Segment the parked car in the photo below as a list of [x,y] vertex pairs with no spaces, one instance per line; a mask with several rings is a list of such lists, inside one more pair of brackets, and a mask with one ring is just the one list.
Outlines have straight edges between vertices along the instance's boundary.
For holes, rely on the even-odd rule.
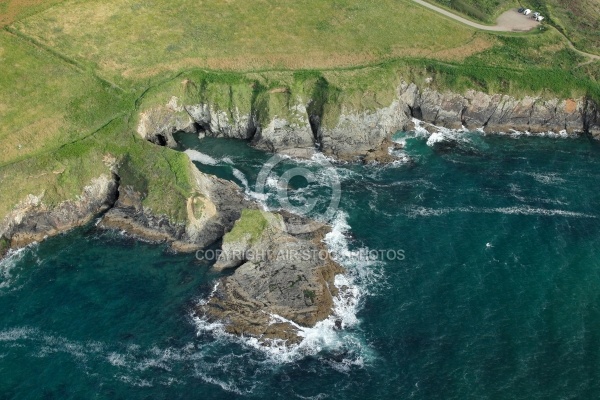
[[523,12],[524,15],[528,15],[531,14],[532,11],[529,9],[525,9]]
[[519,13],[523,13],[525,10],[525,8],[523,7],[519,8],[518,11]]

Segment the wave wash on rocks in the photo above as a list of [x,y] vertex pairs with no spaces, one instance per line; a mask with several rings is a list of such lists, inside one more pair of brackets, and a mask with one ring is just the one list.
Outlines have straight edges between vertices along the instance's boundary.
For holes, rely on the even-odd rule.
[[188,87],[180,96],[171,96],[164,105],[150,105],[140,113],[137,130],[141,136],[155,143],[172,147],[176,146],[173,133],[180,131],[215,137],[223,137],[249,140],[256,148],[298,157],[309,157],[316,151],[344,160],[373,159],[385,162],[391,160],[388,151],[391,135],[400,130],[411,130],[413,118],[441,127],[456,129],[482,130],[488,133],[500,133],[514,130],[535,133],[564,131],[570,135],[587,134],[600,139],[600,109],[592,100],[582,97],[575,99],[564,99],[529,96],[518,98],[501,94],[491,94],[470,90],[463,93],[443,92],[401,81],[390,98],[379,99],[377,94],[362,93],[357,102],[357,93],[348,94],[331,86],[322,77],[300,87],[292,85],[266,89],[257,82],[247,81],[243,84],[222,84],[196,85],[187,79],[181,84],[193,88],[194,95],[190,96]]

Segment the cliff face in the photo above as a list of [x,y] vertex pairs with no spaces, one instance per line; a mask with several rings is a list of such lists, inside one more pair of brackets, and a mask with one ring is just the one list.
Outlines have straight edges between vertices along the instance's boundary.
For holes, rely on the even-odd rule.
[[569,134],[587,134],[600,139],[600,111],[594,102],[585,98],[571,99],[546,99],[539,97],[516,98],[501,94],[492,95],[470,90],[463,94],[436,91],[403,82],[397,88],[394,99],[387,105],[359,110],[354,105],[329,98],[325,100],[291,92],[284,88],[273,90],[248,100],[251,104],[245,104],[246,113],[240,111],[241,103],[230,104],[233,108],[220,109],[213,103],[182,104],[180,99],[173,97],[167,105],[149,109],[142,113],[138,130],[139,134],[151,141],[171,146],[175,145],[171,135],[174,131],[194,132],[204,136],[215,136],[248,139],[258,148],[307,158],[317,149],[328,155],[343,159],[356,159],[378,152],[384,154],[392,134],[399,130],[410,130],[412,117],[445,128],[483,129],[487,133],[496,133],[514,130],[536,133],[565,131]]
[[420,90],[413,84],[408,85],[404,84],[400,89],[400,99],[408,108],[407,113],[413,117],[435,125],[457,129],[463,126],[473,130],[481,128],[490,133],[506,132],[511,130],[528,131],[533,133],[565,131],[569,134],[578,134],[589,133],[593,135],[600,135],[600,127],[597,123],[597,111],[593,102],[583,98],[562,100],[558,99],[545,100],[540,98],[528,96],[520,99],[504,95],[490,95],[474,91],[468,91],[463,95],[448,93],[441,93],[430,90]]
[[222,237],[233,225],[240,215],[242,209],[256,206],[245,200],[241,191],[234,183],[201,173],[190,163],[193,182],[193,193],[187,201],[187,222],[178,223],[163,215],[157,215],[143,206],[143,195],[130,186],[122,185],[118,176],[119,168],[114,165],[112,173],[101,175],[91,181],[77,198],[54,205],[45,204],[43,195],[38,196],[31,194],[14,208],[0,223],[0,238],[3,253],[10,248],[19,248],[69,230],[87,223],[97,216],[102,216],[98,226],[102,228],[119,229],[149,241],[168,243],[174,250],[191,251],[208,246]]
[[23,247],[31,243],[40,241],[49,236],[53,236],[88,222],[95,216],[112,207],[117,198],[118,178],[114,175],[103,174],[91,181],[89,185],[85,186],[81,195],[75,200],[66,201],[54,206],[49,206],[43,202],[43,195],[38,196],[30,195],[19,204],[4,219],[0,224],[0,237],[9,242],[11,248]]

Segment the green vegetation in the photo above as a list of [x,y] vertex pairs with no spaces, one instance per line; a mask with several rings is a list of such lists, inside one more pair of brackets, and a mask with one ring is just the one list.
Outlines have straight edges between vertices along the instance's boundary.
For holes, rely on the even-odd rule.
[[305,300],[306,299],[308,299],[312,302],[310,303],[314,303],[315,297],[316,299],[316,295],[315,291],[311,290],[304,290],[303,292]]
[[6,254],[9,249],[10,245],[10,241],[3,237],[2,237],[0,239],[0,256],[2,256]]
[[460,48],[459,57],[470,54],[469,47],[464,47],[470,40],[474,31],[455,22],[424,9],[410,0],[382,0],[375,2],[348,0],[323,1],[319,0],[303,0],[292,2],[284,0],[256,1],[188,0],[172,1],[109,0],[97,2],[79,0],[66,2],[37,15],[17,22],[11,28],[97,71],[105,78],[125,86],[131,80],[144,82],[157,76],[192,68],[208,68],[216,70],[245,70],[327,68],[365,64],[389,57],[423,56]]
[[[190,163],[184,154],[148,143],[135,133],[140,111],[168,102],[175,95],[185,104],[208,102],[221,108],[247,113],[254,109],[263,120],[276,114],[291,117],[288,105],[302,99],[327,127],[336,123],[342,106],[360,111],[389,106],[402,80],[442,90],[464,91],[471,88],[490,93],[571,97],[586,95],[600,101],[600,69],[598,63],[577,66],[586,60],[569,48],[566,39],[553,28],[522,35],[480,33],[406,0],[384,0],[377,2],[350,0],[289,2],[282,0],[252,2],[215,0],[168,2],[164,0],[108,0],[100,3],[87,0],[15,0],[0,2],[0,70],[0,141],[3,145],[0,160],[0,219],[29,194],[42,195],[44,204],[52,205],[76,197],[93,178],[110,173],[110,164],[118,163],[121,184],[133,186],[144,195],[143,206],[178,221],[186,221],[186,201],[192,194]],[[579,46],[597,50],[598,21],[585,16],[594,16],[593,0],[576,0],[559,7],[557,0],[532,0],[529,4],[542,4],[552,21]],[[247,232],[255,239],[267,224],[261,212],[248,210],[230,235]],[[515,2],[508,0],[460,1],[495,15]]]
[[0,165],[43,151],[49,150],[79,139],[105,125],[125,108],[128,96],[106,85],[89,74],[82,73],[48,52],[6,32],[0,32],[0,97],[0,141],[4,144],[0,157]]
[[519,2],[515,0],[432,0],[441,5],[469,16],[484,22],[493,23],[500,12],[510,7],[515,7],[519,6]]
[[261,236],[264,230],[269,224],[265,216],[263,211],[259,210],[244,209],[239,220],[235,224],[232,230],[225,235],[223,239],[223,243],[230,243],[245,239],[247,239],[250,244],[255,243]]
[[549,17],[550,23],[566,35],[574,44],[579,49],[600,55],[600,3],[596,0],[571,0],[567,1],[553,0],[531,0],[524,3],[530,6],[540,10]]
[[42,153],[35,157],[15,162],[0,168],[0,186],[12,189],[0,191],[0,215],[5,215],[17,203],[30,194],[43,197],[43,202],[51,207],[67,199],[72,199],[81,194],[83,186],[89,184],[92,179],[104,174],[110,174],[109,164],[113,160],[120,165],[119,171],[122,185],[130,185],[145,195],[143,204],[157,213],[170,216],[173,220],[181,222],[186,220],[186,201],[192,192],[189,180],[189,161],[185,154],[151,144],[135,135],[125,134],[127,127],[122,117],[95,133],[79,141],[67,144],[54,151]]

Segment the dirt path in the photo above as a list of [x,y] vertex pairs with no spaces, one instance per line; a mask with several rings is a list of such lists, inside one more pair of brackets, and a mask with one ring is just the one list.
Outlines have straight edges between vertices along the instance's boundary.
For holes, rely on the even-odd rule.
[[588,58],[588,61],[578,64],[577,67],[579,67],[598,61],[600,61],[600,56],[582,51],[577,49],[569,39],[561,32],[561,34],[567,41],[570,48],[577,53]]

